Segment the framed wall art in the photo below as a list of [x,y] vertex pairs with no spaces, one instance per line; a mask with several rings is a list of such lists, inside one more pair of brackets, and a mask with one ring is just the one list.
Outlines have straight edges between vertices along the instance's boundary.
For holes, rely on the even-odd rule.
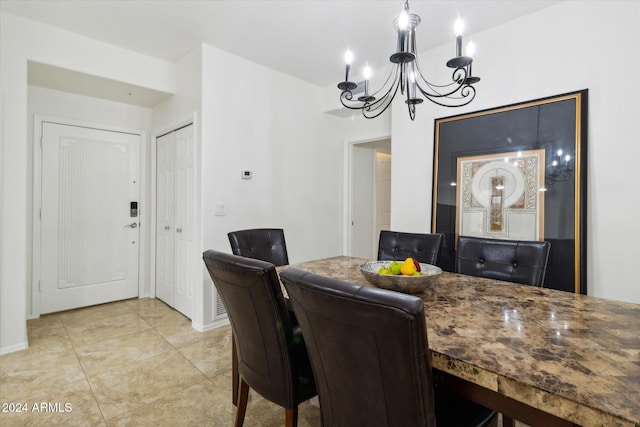
[[587,90],[574,92],[435,120],[432,219],[432,232],[445,233],[445,240],[439,260],[440,267],[448,271],[454,271],[456,244],[459,235],[512,240],[545,240],[552,243],[544,286],[550,288],[586,294],[586,242]]

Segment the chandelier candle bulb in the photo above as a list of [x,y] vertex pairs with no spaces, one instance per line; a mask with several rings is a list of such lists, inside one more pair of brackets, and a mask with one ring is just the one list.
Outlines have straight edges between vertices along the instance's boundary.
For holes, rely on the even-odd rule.
[[467,45],[466,52],[466,56],[473,58],[473,57],[475,53],[475,44],[471,40]]
[[407,13],[404,9],[399,16],[398,19],[398,29],[402,31],[403,31],[407,30],[408,24],[408,15]]
[[412,38],[414,33],[410,24],[409,20],[409,16],[406,10],[402,10],[404,11],[399,15],[397,23],[398,29],[398,47],[396,51],[406,53],[414,53],[414,44]]
[[371,69],[367,62],[367,64],[363,70],[363,74],[365,81],[365,91],[364,89],[365,96],[369,96],[369,81],[371,77]]
[[464,27],[464,24],[461,18],[458,17],[454,24],[454,32],[456,36],[456,56],[458,57],[462,56],[462,35]]
[[351,63],[353,59],[353,54],[349,48],[345,53],[344,58],[346,65],[345,81],[348,82],[349,80],[350,69]]
[[415,72],[411,71],[409,76],[410,86],[409,91],[409,95],[410,99],[415,99],[416,97],[416,81]]
[[407,13],[403,10],[397,19],[397,32],[398,32],[397,51],[399,53],[408,51],[407,50],[406,35],[406,31],[408,23],[408,17]]

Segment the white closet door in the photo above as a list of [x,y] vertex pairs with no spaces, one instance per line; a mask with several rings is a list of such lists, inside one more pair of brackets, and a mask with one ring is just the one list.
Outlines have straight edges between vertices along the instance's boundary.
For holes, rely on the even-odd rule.
[[174,144],[175,136],[173,132],[157,139],[157,163],[156,172],[157,178],[156,219],[156,296],[171,306],[174,307],[175,267],[174,237],[175,233],[174,223],[175,219],[174,210],[175,205],[174,198]]
[[193,124],[157,138],[157,200],[156,261],[156,296],[188,317],[193,317],[195,281],[200,271],[200,255],[196,251],[194,239],[195,200],[194,177],[194,149]]
[[193,311],[194,303],[195,279],[201,271],[201,255],[195,252],[194,239],[195,198],[194,189],[194,155],[193,126],[191,125],[175,131],[175,189],[174,193],[175,207],[175,254],[176,268],[174,301],[176,310],[191,318]]
[[130,217],[130,203],[139,198],[139,181],[138,176],[140,139],[138,135],[43,122],[42,156],[41,287],[41,314],[113,301],[138,296],[138,218]]

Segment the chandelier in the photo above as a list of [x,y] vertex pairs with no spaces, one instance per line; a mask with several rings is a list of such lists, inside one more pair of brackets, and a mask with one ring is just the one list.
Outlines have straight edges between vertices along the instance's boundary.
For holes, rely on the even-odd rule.
[[389,60],[393,65],[388,77],[382,86],[373,93],[369,93],[369,80],[371,76],[371,70],[367,64],[364,70],[364,94],[355,99],[353,92],[360,85],[348,79],[353,58],[352,52],[348,49],[345,55],[346,69],[345,81],[339,83],[337,87],[341,90],[340,99],[342,105],[349,109],[360,110],[365,118],[372,119],[377,117],[387,110],[398,91],[405,96],[411,121],[415,119],[415,106],[425,101],[421,96],[438,105],[449,107],[459,107],[469,104],[475,97],[476,91],[472,85],[481,79],[472,75],[472,58],[474,47],[471,41],[467,47],[466,56],[462,56],[462,36],[463,24],[459,17],[454,26],[456,37],[456,56],[445,64],[453,70],[450,84],[437,85],[429,82],[421,72],[416,51],[416,28],[422,20],[418,15],[410,13],[408,1],[404,1],[404,11],[393,22],[397,35],[397,51],[390,56]]
[[546,185],[552,185],[558,182],[563,182],[568,180],[571,178],[574,171],[571,163],[573,159],[571,155],[564,153],[562,149],[558,149],[552,156],[551,161],[546,165],[545,182]]
[[541,127],[541,110],[542,106],[537,106],[537,116],[536,139],[534,145],[534,149],[539,149],[544,148],[546,154],[545,175],[545,185],[552,185],[558,182],[565,182],[573,177],[574,170],[573,165],[575,156],[567,152],[560,148],[551,153],[554,145],[562,141],[555,141],[553,140],[545,142],[541,141],[540,131]]

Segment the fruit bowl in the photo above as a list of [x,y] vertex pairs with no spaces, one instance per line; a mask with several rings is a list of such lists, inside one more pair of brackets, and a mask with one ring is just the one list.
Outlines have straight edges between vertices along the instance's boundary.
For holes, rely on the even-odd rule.
[[377,287],[404,293],[415,294],[423,293],[427,286],[436,284],[443,269],[436,266],[428,264],[420,263],[421,274],[417,276],[411,276],[378,274],[379,268],[388,268],[391,261],[371,261],[361,264],[359,267],[361,273],[368,282]]

